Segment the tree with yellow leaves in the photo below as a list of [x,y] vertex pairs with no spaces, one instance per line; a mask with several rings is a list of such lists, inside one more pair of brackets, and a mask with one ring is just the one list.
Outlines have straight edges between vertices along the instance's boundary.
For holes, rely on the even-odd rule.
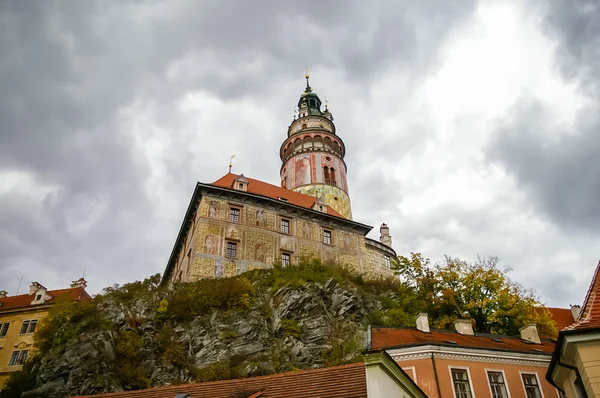
[[456,319],[472,319],[475,331],[482,333],[519,335],[519,328],[531,323],[536,324],[541,337],[556,337],[557,328],[549,312],[540,302],[533,289],[526,289],[522,285],[511,280],[507,275],[511,268],[505,267],[501,268],[497,257],[479,258],[477,262],[470,263],[457,258],[446,256],[444,261],[431,265],[430,260],[417,253],[411,253],[409,257],[399,256],[393,267],[405,285],[412,287],[415,291],[423,311],[428,313],[433,322],[434,327],[443,328],[451,328]]

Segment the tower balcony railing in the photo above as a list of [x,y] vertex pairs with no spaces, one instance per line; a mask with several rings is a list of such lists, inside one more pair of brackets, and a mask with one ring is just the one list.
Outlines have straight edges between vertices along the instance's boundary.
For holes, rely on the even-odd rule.
[[337,186],[336,181],[336,180],[325,179],[325,184],[335,186]]

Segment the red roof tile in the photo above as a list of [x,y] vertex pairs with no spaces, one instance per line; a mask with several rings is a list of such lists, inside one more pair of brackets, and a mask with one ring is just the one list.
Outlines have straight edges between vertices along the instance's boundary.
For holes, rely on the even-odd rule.
[[295,397],[300,398],[314,397],[325,398],[358,398],[367,397],[366,380],[366,372],[364,362],[319,369],[304,370],[249,378],[154,388],[142,390],[93,395],[93,397],[128,398],[173,398],[178,393],[188,393],[190,398],[223,398],[236,397],[245,398],[253,396],[260,392],[259,398],[291,398]]
[[[22,308],[39,306],[41,304],[32,305],[31,303],[34,299],[33,295],[26,294],[21,295],[0,298],[0,312],[8,310],[20,309]],[[47,293],[54,297],[43,304],[54,304],[58,298],[65,297],[75,301],[88,300],[92,298],[87,293],[84,288],[80,287],[72,288],[47,291]]]
[[449,345],[464,348],[487,349],[508,351],[552,354],[555,344],[549,340],[542,340],[541,344],[528,343],[519,338],[510,336],[492,335],[463,335],[453,331],[432,330],[429,334],[415,328],[397,327],[373,327],[371,331],[372,349],[387,349],[395,347],[435,344],[436,345]]
[[553,320],[555,321],[557,325],[559,330],[564,328],[572,324],[575,320],[572,313],[571,309],[560,308],[546,307],[549,311],[551,315]]
[[600,261],[597,266],[587,293],[578,319],[571,325],[562,330],[578,330],[600,328]]
[[[274,185],[258,180],[245,177],[248,181],[247,192],[253,194],[267,197],[272,199],[279,200],[279,198],[286,198],[288,203],[306,208],[311,209],[317,199],[312,196],[292,191],[282,187]],[[212,185],[220,187],[232,189],[234,180],[239,176],[232,173],[228,173],[213,183]],[[327,206],[327,214],[343,218],[343,216],[329,206]]]

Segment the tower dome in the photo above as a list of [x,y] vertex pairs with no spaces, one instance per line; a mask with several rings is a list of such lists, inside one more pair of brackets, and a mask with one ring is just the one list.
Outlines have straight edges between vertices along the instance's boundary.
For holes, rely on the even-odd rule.
[[352,219],[351,208],[346,176],[347,168],[344,161],[345,151],[345,146],[342,140],[336,133],[333,117],[326,104],[325,109],[321,111],[322,103],[319,97],[310,86],[308,73],[306,79],[306,87],[298,102],[298,117],[294,119],[288,128],[287,136],[280,149],[280,155],[282,162],[280,173],[282,186],[288,189],[314,196],[326,203],[346,218]]

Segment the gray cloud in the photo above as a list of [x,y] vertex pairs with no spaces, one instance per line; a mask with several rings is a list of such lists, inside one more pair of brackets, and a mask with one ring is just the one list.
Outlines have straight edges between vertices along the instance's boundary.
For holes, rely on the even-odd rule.
[[[442,2],[330,2],[315,4],[259,1],[231,3],[183,1],[162,2],[22,1],[0,3],[0,87],[0,173],[19,179],[4,186],[0,198],[0,267],[2,287],[14,293],[21,275],[26,283],[34,279],[58,289],[79,276],[85,267],[94,292],[111,283],[132,280],[163,269],[195,180],[209,181],[225,171],[220,158],[232,150],[244,153],[237,158],[255,177],[276,182],[278,167],[277,151],[302,83],[298,77],[307,63],[314,69],[334,73],[358,99],[383,72],[400,67],[416,82],[435,66],[437,49],[447,33],[471,15],[475,2],[461,2],[460,7]],[[256,132],[261,123],[237,122],[230,111],[222,121],[196,125],[193,131],[181,119],[180,101],[189,93],[199,92],[226,104],[249,102],[264,105],[272,130]],[[349,111],[340,106],[349,101],[339,96],[336,114],[341,121],[350,119]],[[361,134],[348,124],[342,130],[347,138]],[[147,117],[148,125],[132,126],[129,121]],[[270,153],[268,162],[255,161]]]

